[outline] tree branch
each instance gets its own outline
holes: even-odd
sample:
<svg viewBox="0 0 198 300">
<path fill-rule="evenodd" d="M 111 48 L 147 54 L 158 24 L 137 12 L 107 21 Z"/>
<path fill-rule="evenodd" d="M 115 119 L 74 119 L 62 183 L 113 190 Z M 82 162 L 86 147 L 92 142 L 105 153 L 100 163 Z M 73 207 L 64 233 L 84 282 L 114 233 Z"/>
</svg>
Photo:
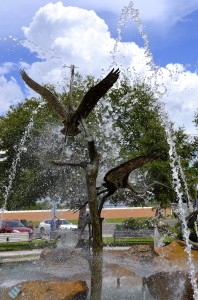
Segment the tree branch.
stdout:
<svg viewBox="0 0 198 300">
<path fill-rule="evenodd" d="M 100 217 L 101 215 L 101 213 L 105 202 L 108 197 L 110 196 L 109 193 L 107 195 L 103 196 L 99 205 L 99 210 L 98 208 L 99 214 Z"/>
<path fill-rule="evenodd" d="M 83 167 L 81 168 L 85 169 L 87 165 L 87 162 L 85 161 L 80 162 L 64 161 L 51 161 L 52 164 L 56 166 L 68 166 L 79 167 Z"/>
<path fill-rule="evenodd" d="M 81 210 L 83 208 L 88 204 L 88 201 L 86 201 L 86 202 L 80 205 L 79 206 L 79 207 L 74 210 L 74 213 Z"/>
<path fill-rule="evenodd" d="M 99 156 L 96 148 L 95 145 L 94 139 L 90 133 L 86 124 L 85 120 L 81 117 L 81 122 L 85 132 L 87 143 L 88 141 L 88 149 L 90 161 L 93 162 L 95 159 L 98 160 Z"/>
<path fill-rule="evenodd" d="M 150 184 L 142 190 L 140 191 L 136 190 L 128 180 L 127 184 L 127 188 L 129 188 L 133 193 L 141 195 L 145 194 L 147 191 L 155 185 L 160 185 L 170 189 L 173 189 L 164 184 L 160 182 L 156 181 L 154 181 L 154 182 Z"/>
</svg>

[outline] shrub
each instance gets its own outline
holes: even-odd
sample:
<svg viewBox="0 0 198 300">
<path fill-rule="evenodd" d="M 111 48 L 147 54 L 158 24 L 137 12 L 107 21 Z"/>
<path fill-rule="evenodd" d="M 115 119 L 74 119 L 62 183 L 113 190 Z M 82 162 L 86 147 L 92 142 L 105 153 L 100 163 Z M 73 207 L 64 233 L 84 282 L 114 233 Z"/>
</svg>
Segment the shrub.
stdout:
<svg viewBox="0 0 198 300">
<path fill-rule="evenodd" d="M 157 222 L 158 221 L 154 218 L 147 218 L 143 219 L 137 218 L 131 218 L 124 220 L 122 223 L 122 228 L 127 229 L 153 229 L 155 226 Z"/>
</svg>

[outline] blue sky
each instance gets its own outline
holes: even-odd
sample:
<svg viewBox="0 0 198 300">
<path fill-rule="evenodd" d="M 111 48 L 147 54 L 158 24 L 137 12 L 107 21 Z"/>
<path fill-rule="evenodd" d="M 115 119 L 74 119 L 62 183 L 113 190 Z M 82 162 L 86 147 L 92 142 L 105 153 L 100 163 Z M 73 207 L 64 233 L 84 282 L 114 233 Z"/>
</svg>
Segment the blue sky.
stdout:
<svg viewBox="0 0 198 300">
<path fill-rule="evenodd" d="M 79 67 L 78 71 L 84 75 L 91 74 L 97 77 L 107 72 L 113 64 L 111 53 L 115 46 L 117 35 L 117 28 L 122 9 L 129 6 L 130 1 L 111 0 L 94 3 L 90 0 L 47 1 L 43 0 L 38 1 L 32 0 L 0 1 L 0 108 L 0 114 L 5 114 L 10 104 L 15 104 L 34 94 L 28 90 L 20 79 L 19 72 L 20 68 L 24 68 L 32 77 L 41 83 L 54 83 L 62 86 L 64 77 L 69 77 L 69 70 L 63 66 L 73 64 Z M 176 126 L 184 126 L 189 134 L 198 134 L 192 122 L 193 117 L 198 108 L 198 77 L 197 73 L 198 53 L 198 0 L 185 1 L 181 0 L 134 0 L 134 7 L 139 10 L 139 16 L 142 22 L 144 31 L 148 37 L 150 50 L 153 56 L 154 63 L 159 67 L 159 76 L 153 80 L 153 75 L 147 75 L 152 73 L 148 66 L 148 62 L 143 49 L 144 42 L 138 31 L 137 26 L 130 18 L 125 29 L 122 28 L 122 39 L 116 49 L 115 63 L 132 72 L 132 80 L 137 77 L 142 78 L 152 77 L 152 84 L 162 85 L 168 91 L 162 98 L 165 103 L 171 120 L 175 122 Z M 24 45 L 20 44 L 23 39 Z"/>
</svg>

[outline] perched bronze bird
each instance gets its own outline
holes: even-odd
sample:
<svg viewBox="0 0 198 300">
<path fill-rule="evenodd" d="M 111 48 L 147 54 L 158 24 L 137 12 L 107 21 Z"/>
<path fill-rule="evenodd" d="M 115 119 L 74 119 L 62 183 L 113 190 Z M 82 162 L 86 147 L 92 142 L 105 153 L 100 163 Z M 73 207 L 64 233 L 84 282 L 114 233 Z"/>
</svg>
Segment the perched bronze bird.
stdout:
<svg viewBox="0 0 198 300">
<path fill-rule="evenodd" d="M 114 194 L 116 191 L 122 188 L 126 188 L 132 191 L 133 194 L 142 194 L 142 195 L 146 193 L 149 189 L 155 185 L 161 185 L 167 188 L 169 188 L 169 187 L 162 183 L 158 181 L 154 181 L 143 189 L 139 191 L 135 189 L 131 183 L 129 181 L 129 176 L 131 172 L 156 159 L 161 158 L 161 155 L 158 155 L 154 153 L 150 153 L 150 154 L 140 156 L 129 160 L 114 168 L 107 172 L 105 176 L 104 177 L 104 182 L 97 190 L 97 196 L 98 196 L 105 193 L 105 195 L 101 198 L 99 206 L 99 212 L 101 212 L 103 205 L 107 198 Z M 79 210 L 83 208 L 87 203 L 88 205 L 88 201 L 84 202 L 86 203 L 80 205 L 77 209 Z M 103 187 L 105 187 L 105 189 L 99 190 Z"/>
<path fill-rule="evenodd" d="M 27 85 L 36 92 L 41 95 L 54 110 L 63 120 L 64 128 L 60 131 L 64 134 L 73 136 L 78 134 L 80 131 L 78 127 L 80 123 L 81 118 L 86 119 L 92 110 L 93 110 L 97 103 L 113 85 L 117 80 L 119 76 L 119 69 L 116 70 L 112 69 L 112 71 L 102 80 L 97 84 L 89 89 L 82 99 L 80 103 L 76 109 L 71 109 L 69 112 L 57 98 L 54 94 L 45 87 L 40 85 L 29 77 L 23 69 L 20 72 L 22 78 Z M 71 107 L 71 105 L 68 106 Z"/>
<path fill-rule="evenodd" d="M 104 192 L 108 192 L 108 194 L 104 197 L 106 198 L 114 194 L 118 189 L 122 188 L 126 188 L 130 189 L 133 193 L 138 194 L 143 194 L 147 192 L 151 187 L 157 184 L 163 185 L 163 186 L 167 187 L 167 186 L 157 181 L 154 181 L 154 182 L 150 184 L 141 191 L 137 191 L 128 180 L 129 176 L 132 171 L 141 167 L 145 164 L 150 162 L 158 158 L 159 156 L 153 153 L 150 154 L 140 156 L 132 159 L 114 168 L 107 172 L 104 178 L 105 183 L 104 181 L 103 186 L 107 188 L 106 189 L 102 191 L 98 192 L 98 195 L 104 193 Z"/>
<path fill-rule="evenodd" d="M 187 222 L 187 226 L 190 228 L 194 228 L 195 224 L 196 220 L 197 222 L 198 210 L 196 210 L 192 212 L 185 218 Z M 177 216 L 179 220 L 179 213 Z"/>
</svg>

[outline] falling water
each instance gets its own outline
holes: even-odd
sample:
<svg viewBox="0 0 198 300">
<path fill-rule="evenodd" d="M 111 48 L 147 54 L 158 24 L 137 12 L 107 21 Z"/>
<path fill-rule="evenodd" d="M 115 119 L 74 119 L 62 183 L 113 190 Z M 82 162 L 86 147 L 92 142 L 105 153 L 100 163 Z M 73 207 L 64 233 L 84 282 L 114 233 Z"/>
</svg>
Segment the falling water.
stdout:
<svg viewBox="0 0 198 300">
<path fill-rule="evenodd" d="M 160 109 L 161 120 L 165 130 L 170 150 L 169 149 L 169 154 L 171 162 L 173 185 L 177 195 L 178 201 L 178 207 L 180 218 L 182 222 L 182 228 L 184 239 L 185 237 L 186 245 L 185 251 L 186 251 L 188 255 L 188 264 L 190 272 L 190 277 L 194 292 L 194 298 L 197 300 L 198 298 L 198 290 L 195 273 L 195 267 L 193 263 L 191 250 L 191 246 L 189 242 L 189 231 L 187 225 L 184 207 L 182 199 L 183 195 L 181 188 L 181 182 L 179 176 L 180 175 L 184 184 L 186 194 L 188 203 L 190 203 L 187 185 L 183 171 L 181 167 L 180 161 L 176 151 L 175 144 L 172 135 L 170 122 L 166 111 L 165 110 L 165 104 L 159 100 Z M 138 9 L 135 9 L 132 0 L 128 6 L 124 7 L 122 11 L 118 27 L 118 38 L 115 44 L 114 49 L 114 54 L 113 59 L 115 59 L 115 54 L 117 50 L 119 41 L 121 41 L 121 27 L 126 26 L 127 18 L 131 16 L 132 21 L 136 23 L 140 34 L 144 42 L 145 55 L 147 59 L 147 63 L 150 68 L 150 75 L 147 79 L 154 87 L 154 91 L 156 95 L 159 99 L 167 92 L 166 88 L 162 83 L 161 87 L 157 82 L 158 75 L 160 68 L 155 65 L 152 54 L 149 49 L 149 45 L 148 38 L 146 34 L 143 30 L 143 26 L 140 18 Z"/>
<path fill-rule="evenodd" d="M 6 36 L 4 36 L 0 37 L 0 44 L 4 43 L 8 43 L 8 47 L 6 50 L 6 54 L 12 56 L 15 51 L 16 47 L 22 47 L 22 51 L 18 52 L 22 54 L 24 49 L 28 49 L 28 54 L 25 53 L 25 55 L 32 55 L 32 53 L 36 53 L 36 58 L 39 60 L 48 61 L 52 62 L 61 70 L 63 79 L 56 83 L 56 89 L 62 91 L 65 89 L 66 84 L 66 79 L 68 75 L 68 68 L 71 68 L 65 64 L 65 60 L 61 57 L 55 54 L 55 52 L 53 48 L 44 49 L 43 50 L 41 46 L 34 42 L 28 39 L 23 39 L 16 36 L 10 35 Z M 19 57 L 18 65 L 20 66 L 22 61 L 23 63 L 24 61 L 24 57 Z M 24 67 L 24 64 L 21 66 Z"/>
<path fill-rule="evenodd" d="M 169 152 L 171 160 L 172 174 L 174 186 L 177 194 L 179 204 L 178 208 L 183 225 L 183 232 L 186 242 L 186 251 L 188 254 L 189 259 L 188 259 L 190 271 L 191 281 L 194 289 L 194 293 L 195 299 L 198 299 L 198 293 L 195 275 L 195 269 L 192 260 L 191 248 L 189 242 L 189 232 L 185 218 L 185 213 L 183 207 L 182 195 L 181 188 L 181 183 L 179 178 L 179 174 L 180 174 L 184 183 L 187 197 L 189 198 L 187 186 L 183 172 L 180 164 L 178 164 L 179 160 L 176 151 L 171 132 L 170 125 L 167 114 L 165 111 L 163 103 L 161 103 L 161 113 L 162 121 L 165 127 L 167 138 L 170 148 Z M 142 36 L 144 43 L 145 55 L 148 60 L 148 64 L 151 69 L 151 76 L 147 78 L 151 83 L 154 78 L 155 84 L 155 91 L 158 96 L 162 96 L 166 91 L 166 89 L 163 85 L 163 92 L 160 92 L 159 86 L 157 83 L 157 76 L 160 68 L 155 65 L 152 55 L 149 49 L 149 45 L 147 35 L 144 33 L 142 24 L 139 15 L 139 11 L 135 9 L 132 0 L 128 6 L 123 8 L 118 28 L 118 38 L 114 47 L 114 53 L 117 51 L 118 43 L 121 39 L 121 28 L 126 22 L 127 17 L 131 16 L 133 21 L 136 22 L 141 36 Z M 20 163 L 20 159 L 21 155 L 25 148 L 24 146 L 26 141 L 33 126 L 33 122 L 34 116 L 37 112 L 36 109 L 33 114 L 22 138 L 19 144 L 16 148 L 16 157 L 12 164 L 9 176 L 9 180 L 8 185 L 5 189 L 4 195 L 4 204 L 2 209 L 2 213 L 6 209 L 8 197 L 12 188 L 12 185 L 16 175 L 17 164 Z M 23 45 L 17 38 L 10 36 L 10 38 L 14 41 L 18 42 Z M 1 40 L 7 40 L 5 38 Z M 44 52 L 43 55 L 47 55 Z M 39 49 L 34 49 L 37 51 Z"/>
<path fill-rule="evenodd" d="M 17 167 L 17 166 L 20 162 L 22 152 L 26 151 L 26 149 L 25 144 L 33 127 L 34 123 L 34 118 L 38 111 L 38 110 L 42 105 L 42 103 L 40 103 L 38 107 L 32 112 L 32 115 L 29 122 L 21 139 L 19 145 L 17 145 L 14 147 L 16 152 L 16 156 L 12 163 L 10 170 L 10 172 L 8 178 L 8 185 L 3 187 L 5 190 L 3 194 L 4 203 L 2 208 L 1 209 L 1 221 L 3 218 L 3 214 L 6 209 L 7 205 L 8 198 L 10 194 L 13 184 L 16 175 Z"/>
<path fill-rule="evenodd" d="M 154 248 L 158 248 L 164 246 L 164 242 L 163 242 L 165 237 L 164 233 L 162 236 L 160 233 L 158 229 L 158 228 L 157 224 L 154 228 Z"/>
<path fill-rule="evenodd" d="M 186 218 L 185 211 L 182 198 L 183 194 L 181 190 L 181 182 L 179 178 L 179 174 L 181 174 L 181 166 L 176 152 L 175 145 L 172 138 L 170 128 L 169 126 L 164 126 L 165 128 L 166 134 L 170 149 L 169 150 L 169 155 L 171 159 L 172 176 L 173 180 L 173 184 L 177 195 L 178 201 L 178 208 L 180 220 L 182 221 L 182 230 L 186 243 L 185 251 L 187 252 L 188 256 L 188 267 L 189 265 L 191 283 L 193 287 L 195 300 L 197 300 L 198 298 L 198 289 L 197 285 L 195 267 L 193 263 L 191 250 L 191 246 L 189 240 L 190 231 L 189 230 L 187 224 Z M 164 110 L 163 113 L 163 123 L 164 125 L 168 125 L 167 121 L 168 119 L 167 114 Z"/>
</svg>

